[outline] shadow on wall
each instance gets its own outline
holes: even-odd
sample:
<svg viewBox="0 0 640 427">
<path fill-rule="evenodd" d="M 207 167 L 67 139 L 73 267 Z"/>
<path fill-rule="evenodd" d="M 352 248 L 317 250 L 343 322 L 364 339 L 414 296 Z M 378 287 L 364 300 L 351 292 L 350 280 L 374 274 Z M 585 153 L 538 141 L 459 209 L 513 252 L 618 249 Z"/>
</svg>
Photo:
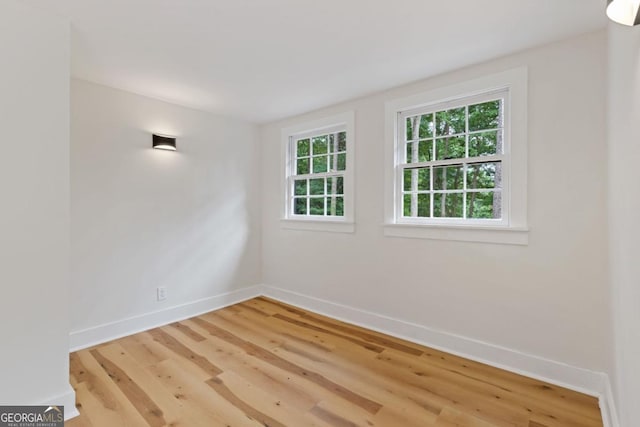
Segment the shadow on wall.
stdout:
<svg viewBox="0 0 640 427">
<path fill-rule="evenodd" d="M 238 191 L 231 191 L 215 199 L 202 204 L 194 214 L 193 218 L 170 232 L 165 230 L 167 244 L 173 245 L 173 253 L 159 256 L 158 263 L 158 286 L 165 286 L 186 297 L 194 298 L 194 296 L 206 297 L 230 291 L 236 288 L 245 259 L 246 248 L 249 238 L 249 220 L 247 212 L 245 195 Z M 183 283 L 184 277 L 189 277 L 189 283 Z"/>
<path fill-rule="evenodd" d="M 147 279 L 157 287 L 167 287 L 172 296 L 170 306 L 177 302 L 187 302 L 220 294 L 236 289 L 242 284 L 256 284 L 246 280 L 244 272 L 254 268 L 247 248 L 250 230 L 250 218 L 247 194 L 249 183 L 242 172 L 244 156 L 223 146 L 215 147 L 209 155 L 214 160 L 205 167 L 199 163 L 194 164 L 193 157 L 199 154 L 189 151 L 189 144 L 184 144 L 175 152 L 143 149 L 139 154 L 153 158 L 148 176 L 156 177 L 159 191 L 171 195 L 170 200 L 165 200 L 162 194 L 155 194 L 153 200 L 157 204 L 155 238 L 158 250 L 155 256 L 152 275 Z"/>
<path fill-rule="evenodd" d="M 251 188 L 253 152 L 251 144 L 231 144 L 225 134 L 235 134 L 236 128 L 232 125 L 224 126 L 216 124 L 204 129 L 196 136 L 178 136 L 177 151 L 153 150 L 151 133 L 144 130 L 102 123 L 109 135 L 98 135 L 99 140 L 78 144 L 74 159 L 73 218 L 73 282 L 76 307 L 72 327 L 76 331 L 114 321 L 153 312 L 223 294 L 242 287 L 257 284 L 259 267 L 258 239 L 252 237 L 252 217 Z M 155 300 L 156 287 L 166 287 L 167 299 L 161 302 Z"/>
</svg>

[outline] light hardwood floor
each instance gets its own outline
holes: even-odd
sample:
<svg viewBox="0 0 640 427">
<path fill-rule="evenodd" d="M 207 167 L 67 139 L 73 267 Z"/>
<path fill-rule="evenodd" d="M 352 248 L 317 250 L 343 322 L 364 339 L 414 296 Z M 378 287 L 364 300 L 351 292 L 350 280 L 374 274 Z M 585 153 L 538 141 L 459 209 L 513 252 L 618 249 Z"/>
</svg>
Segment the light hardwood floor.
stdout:
<svg viewBox="0 0 640 427">
<path fill-rule="evenodd" d="M 392 337 L 337 321 L 265 298 L 252 300 L 187 320 L 138 334 L 71 354 L 71 382 L 76 391 L 80 416 L 65 424 L 71 427 L 169 426 L 204 427 L 256 427 L 353 426 L 426 427 L 464 426 L 581 427 L 602 426 L 597 399 Z"/>
</svg>

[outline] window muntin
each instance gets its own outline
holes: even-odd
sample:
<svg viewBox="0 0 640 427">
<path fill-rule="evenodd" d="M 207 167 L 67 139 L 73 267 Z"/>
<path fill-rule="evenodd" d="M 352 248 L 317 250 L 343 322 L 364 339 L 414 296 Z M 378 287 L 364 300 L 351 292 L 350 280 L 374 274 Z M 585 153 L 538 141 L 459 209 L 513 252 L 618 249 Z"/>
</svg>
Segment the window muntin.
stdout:
<svg viewBox="0 0 640 427">
<path fill-rule="evenodd" d="M 503 225 L 508 223 L 508 211 L 505 207 L 508 195 L 508 143 L 506 139 L 508 127 L 508 90 L 501 90 L 429 106 L 399 112 L 397 125 L 396 206 L 396 219 L 398 223 L 439 224 L 470 224 Z"/>
<path fill-rule="evenodd" d="M 289 138 L 289 147 L 291 171 L 288 175 L 288 185 L 289 191 L 288 210 L 289 218 L 335 219 L 345 219 L 345 177 L 347 165 L 347 134 L 345 126 L 303 134 L 294 135 Z"/>
</svg>

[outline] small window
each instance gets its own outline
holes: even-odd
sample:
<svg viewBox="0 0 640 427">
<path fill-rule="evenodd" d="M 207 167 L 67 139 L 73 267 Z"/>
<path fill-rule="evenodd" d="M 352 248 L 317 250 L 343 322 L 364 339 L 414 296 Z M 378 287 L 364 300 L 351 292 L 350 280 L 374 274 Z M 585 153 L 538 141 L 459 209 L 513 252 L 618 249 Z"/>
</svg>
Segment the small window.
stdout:
<svg viewBox="0 0 640 427">
<path fill-rule="evenodd" d="M 322 132 L 309 136 L 292 138 L 294 157 L 294 172 L 290 176 L 289 183 L 291 187 L 291 210 L 292 216 L 323 217 L 327 216 L 336 217 L 344 217 L 344 181 L 347 155 L 346 146 L 346 129 L 337 129 L 329 133 Z"/>
<path fill-rule="evenodd" d="M 304 124 L 283 130 L 283 136 L 285 157 L 285 219 L 287 228 L 298 228 L 333 231 L 352 231 L 353 205 L 352 196 L 353 180 L 351 172 L 353 160 L 353 114 L 349 113 L 315 122 Z M 342 228 L 343 223 L 350 225 Z"/>
</svg>

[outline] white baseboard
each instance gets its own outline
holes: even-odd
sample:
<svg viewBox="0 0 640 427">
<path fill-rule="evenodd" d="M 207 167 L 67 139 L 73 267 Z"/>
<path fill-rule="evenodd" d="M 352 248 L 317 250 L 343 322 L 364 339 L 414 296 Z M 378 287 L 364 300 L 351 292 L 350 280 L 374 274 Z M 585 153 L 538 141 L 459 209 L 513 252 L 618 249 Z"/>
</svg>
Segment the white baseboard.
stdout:
<svg viewBox="0 0 640 427">
<path fill-rule="evenodd" d="M 610 381 L 608 376 L 606 376 L 605 393 L 599 397 L 600 405 L 602 414 L 604 427 L 620 427 L 614 399 L 613 392 Z"/>
<path fill-rule="evenodd" d="M 603 373 L 576 367 L 563 363 L 477 340 L 437 330 L 413 323 L 386 316 L 271 286 L 264 285 L 264 295 L 280 301 L 340 320 L 420 344 L 462 357 L 553 384 L 599 398 L 605 421 L 605 427 L 618 427 L 610 389 L 608 376 Z"/>
<path fill-rule="evenodd" d="M 149 313 L 144 314 L 108 323 L 70 333 L 70 352 L 76 351 L 140 332 L 192 317 L 215 310 L 262 295 L 263 291 L 262 285 L 255 285 L 219 295 Z"/>
<path fill-rule="evenodd" d="M 65 421 L 80 415 L 75 405 L 75 392 L 71 385 L 67 384 L 67 390 L 60 394 L 47 399 L 47 400 L 37 403 L 37 405 L 47 406 L 52 405 L 62 405 L 64 408 L 64 417 Z"/>
</svg>

